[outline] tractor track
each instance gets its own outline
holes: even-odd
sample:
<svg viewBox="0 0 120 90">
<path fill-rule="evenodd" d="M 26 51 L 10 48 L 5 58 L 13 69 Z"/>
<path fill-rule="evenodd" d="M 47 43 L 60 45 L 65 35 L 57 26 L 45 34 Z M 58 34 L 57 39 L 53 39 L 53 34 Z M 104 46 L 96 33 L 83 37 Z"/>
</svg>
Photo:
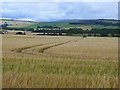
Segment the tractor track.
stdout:
<svg viewBox="0 0 120 90">
<path fill-rule="evenodd" d="M 20 53 L 22 53 L 24 50 L 36 47 L 45 45 L 50 44 L 54 44 L 52 43 L 47 43 L 45 44 L 41 44 L 29 46 L 22 47 L 20 48 L 16 48 L 11 51 L 15 52 L 13 51 Z M 55 41 L 54 43 L 56 43 Z"/>
<path fill-rule="evenodd" d="M 47 50 L 51 48 L 59 46 L 65 44 L 72 42 L 77 42 L 79 40 L 71 40 L 66 42 L 60 43 L 46 47 L 43 48 L 39 50 L 39 53 L 43 53 Z"/>
<path fill-rule="evenodd" d="M 54 43 L 38 44 L 38 45 L 26 46 L 26 47 L 17 48 L 12 50 L 12 52 L 17 52 L 18 53 L 34 54 L 34 52 L 31 53 L 29 53 L 29 49 L 38 48 L 38 49 L 36 49 L 37 53 L 44 53 L 47 50 L 54 47 L 56 47 L 61 45 L 66 44 L 71 42 L 77 42 L 78 40 L 69 40 L 70 41 L 62 42 L 62 43 L 53 42 Z M 50 44 L 53 44 L 53 45 L 50 45 Z M 48 46 L 45 46 L 45 45 L 48 45 Z M 39 48 L 39 47 L 42 47 L 42 48 Z M 28 53 L 25 52 L 27 51 Z M 42 46 L 43 46 L 43 47 Z M 44 46 L 45 46 L 45 47 Z M 28 51 L 27 51 L 28 50 Z M 24 52 L 23 51 L 24 51 Z"/>
</svg>

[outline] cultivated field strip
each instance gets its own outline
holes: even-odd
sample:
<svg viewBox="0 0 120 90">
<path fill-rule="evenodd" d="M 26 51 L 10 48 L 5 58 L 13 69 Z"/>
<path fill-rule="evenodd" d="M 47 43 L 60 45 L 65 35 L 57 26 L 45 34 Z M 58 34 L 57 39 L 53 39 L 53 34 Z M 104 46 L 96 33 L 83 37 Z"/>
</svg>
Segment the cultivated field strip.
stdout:
<svg viewBox="0 0 120 90">
<path fill-rule="evenodd" d="M 3 44 L 2 50 L 3 48 L 3 59 L 2 57 L 3 65 L 3 87 L 6 88 L 59 88 L 118 88 L 118 65 L 117 56 L 118 52 L 117 51 L 118 39 L 116 38 L 93 38 L 88 37 L 84 39 L 81 37 L 67 37 L 61 36 L 63 37 L 55 36 L 56 37 L 50 36 L 27 36 L 29 35 L 21 36 L 4 35 L 2 39 L 3 39 L 2 46 Z"/>
</svg>

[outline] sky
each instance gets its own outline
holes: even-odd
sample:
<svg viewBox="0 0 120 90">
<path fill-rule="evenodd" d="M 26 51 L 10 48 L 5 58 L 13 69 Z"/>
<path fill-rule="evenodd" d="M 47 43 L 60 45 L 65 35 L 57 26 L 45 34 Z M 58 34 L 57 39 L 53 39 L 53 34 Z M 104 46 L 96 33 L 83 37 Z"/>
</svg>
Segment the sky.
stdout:
<svg viewBox="0 0 120 90">
<path fill-rule="evenodd" d="M 87 2 L 2 2 L 2 9 L 0 17 L 7 18 L 17 19 L 21 19 L 41 21 L 55 21 L 67 19 L 118 19 L 118 2 L 89 2 L 85 1 Z"/>
<path fill-rule="evenodd" d="M 35 1 L 31 0 L 2 0 L 2 2 L 119 2 L 120 0 L 33 0 Z"/>
</svg>

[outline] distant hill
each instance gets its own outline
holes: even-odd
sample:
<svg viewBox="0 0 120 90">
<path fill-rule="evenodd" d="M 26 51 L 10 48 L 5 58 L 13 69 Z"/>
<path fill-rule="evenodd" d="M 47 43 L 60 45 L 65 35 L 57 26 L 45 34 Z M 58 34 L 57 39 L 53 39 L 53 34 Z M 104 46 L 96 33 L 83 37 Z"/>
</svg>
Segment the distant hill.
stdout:
<svg viewBox="0 0 120 90">
<path fill-rule="evenodd" d="M 101 36 L 105 37 L 109 36 L 116 37 L 120 37 L 120 27 L 119 29 L 120 24 L 118 20 L 114 20 L 110 19 L 111 20 L 105 19 L 100 19 L 86 20 L 72 19 L 68 20 L 64 20 L 53 22 L 37 22 L 31 21 L 15 20 L 8 20 L 4 19 L 0 21 L 3 22 L 0 24 L 8 24 L 8 26 L 3 28 L 5 29 L 3 30 L 10 30 L 27 31 L 31 31 L 31 33 L 44 33 L 42 34 L 47 33 L 49 35 L 58 35 L 55 33 L 59 33 L 59 35 L 62 35 L 64 33 L 67 35 L 71 36 L 72 35 L 82 35 L 86 34 L 90 36 Z"/>
<path fill-rule="evenodd" d="M 118 20 L 110 19 L 94 19 L 88 20 L 72 19 L 63 20 L 52 22 L 43 22 L 27 21 L 20 20 L 6 19 L 0 19 L 2 23 L 8 22 L 7 23 L 12 25 L 7 27 L 9 28 L 13 28 L 15 29 L 17 28 L 28 29 L 33 29 L 38 27 L 38 26 L 42 27 L 40 26 L 56 26 L 58 27 L 67 29 L 72 28 L 82 28 L 84 30 L 89 29 L 87 30 L 91 30 L 93 28 L 101 28 L 99 29 L 104 28 L 109 28 L 107 29 L 111 28 L 110 29 L 114 28 L 118 28 L 119 21 Z"/>
<path fill-rule="evenodd" d="M 119 21 L 118 20 L 108 19 L 100 19 L 86 20 L 72 19 L 68 19 L 70 20 L 62 20 L 54 22 L 44 22 L 36 23 L 36 24 L 29 26 L 32 28 L 36 28 L 37 26 L 41 26 L 48 25 L 57 26 L 63 28 L 76 28 L 74 27 L 79 28 L 85 29 L 98 28 L 118 28 L 118 25 Z M 71 23 L 75 23 L 76 24 L 71 24 Z"/>
</svg>

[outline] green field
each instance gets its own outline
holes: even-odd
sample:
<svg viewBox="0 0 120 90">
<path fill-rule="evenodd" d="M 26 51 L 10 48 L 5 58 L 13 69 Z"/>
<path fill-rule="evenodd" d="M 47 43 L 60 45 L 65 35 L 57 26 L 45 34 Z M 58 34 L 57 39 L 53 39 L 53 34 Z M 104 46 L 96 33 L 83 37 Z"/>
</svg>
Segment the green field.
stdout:
<svg viewBox="0 0 120 90">
<path fill-rule="evenodd" d="M 84 30 L 88 29 L 89 30 L 93 29 L 91 28 L 95 28 L 99 29 L 100 27 L 100 29 L 105 28 L 107 28 L 110 29 L 108 28 L 113 29 L 111 28 L 115 29 L 119 27 L 117 26 L 111 26 L 97 25 L 92 24 L 94 25 L 85 25 L 87 24 L 83 25 L 72 25 L 68 23 L 73 22 L 77 20 L 68 20 L 64 21 L 63 19 L 63 21 L 49 22 L 37 22 L 23 21 L 16 21 L 6 20 L 2 20 L 3 23 L 6 22 L 9 24 L 12 24 L 12 26 L 7 26 L 10 28 L 23 28 L 27 29 L 32 28 L 37 28 L 37 26 L 46 26 L 44 25 L 53 26 L 57 26 L 63 28 L 69 29 L 70 28 L 82 28 Z M 108 22 L 117 23 L 119 22 L 115 20 L 104 20 L 104 22 Z"/>
<path fill-rule="evenodd" d="M 82 28 L 84 30 L 88 29 L 91 30 L 93 28 L 101 28 L 99 29 L 104 28 L 111 28 L 109 29 L 113 28 L 114 29 L 119 27 L 117 26 L 110 26 L 96 25 L 70 25 L 69 22 L 42 22 L 40 23 L 34 24 L 27 27 L 25 28 L 36 28 L 38 26 L 42 26 L 46 25 L 57 26 L 63 28 L 76 28 L 74 27 L 78 28 Z"/>
</svg>

